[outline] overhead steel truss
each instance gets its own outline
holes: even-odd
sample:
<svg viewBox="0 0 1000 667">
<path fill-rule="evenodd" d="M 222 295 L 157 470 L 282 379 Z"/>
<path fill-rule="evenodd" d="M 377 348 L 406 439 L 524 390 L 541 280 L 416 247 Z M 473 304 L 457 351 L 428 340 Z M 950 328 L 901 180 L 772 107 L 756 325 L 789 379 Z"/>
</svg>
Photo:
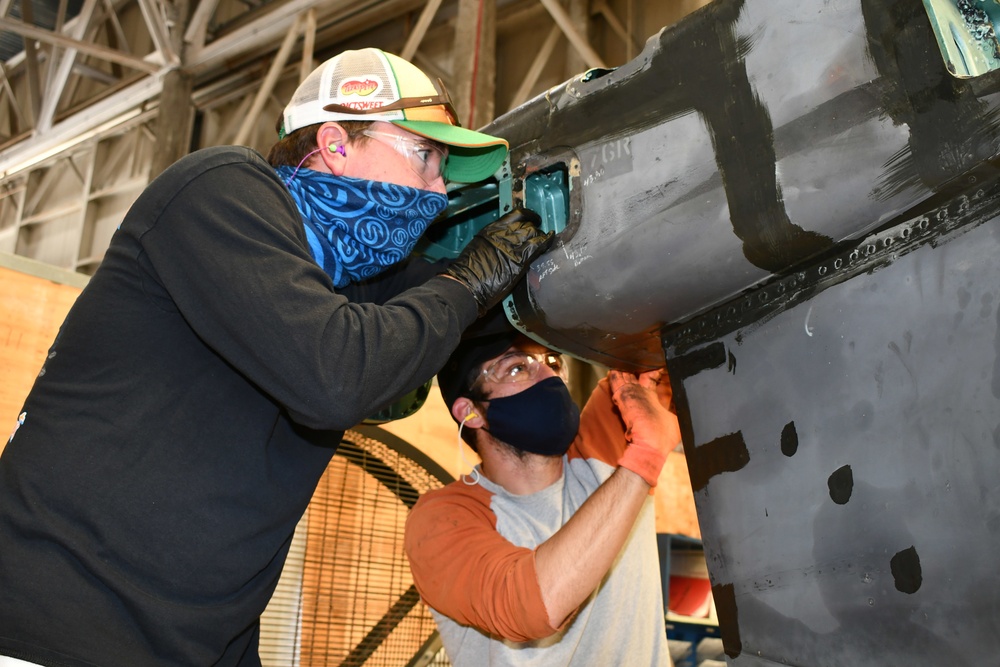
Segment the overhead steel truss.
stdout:
<svg viewBox="0 0 1000 667">
<path fill-rule="evenodd" d="M 274 123 L 289 92 L 315 65 L 314 58 L 328 57 L 343 48 L 374 44 L 403 55 L 450 85 L 462 117 L 477 127 L 582 69 L 609 66 L 608 52 L 619 64 L 639 51 L 633 9 L 637 0 L 351 0 L 199 0 L 81 0 L 74 15 L 65 0 L 34 0 L 53 3 L 54 27 L 32 23 L 32 2 L 0 0 L 0 33 L 21 36 L 25 48 L 0 65 L 0 253 L 15 254 L 89 274 L 96 268 L 117 224 L 146 183 L 173 160 L 195 148 L 226 143 L 245 144 L 265 151 L 274 139 Z M 513 84 L 502 109 L 495 108 L 497 69 L 494 48 L 470 48 L 512 40 L 529 28 L 541 36 L 527 71 L 504 73 Z M 483 89 L 470 91 L 472 79 Z M 553 73 L 552 61 L 564 63 Z"/>
</svg>

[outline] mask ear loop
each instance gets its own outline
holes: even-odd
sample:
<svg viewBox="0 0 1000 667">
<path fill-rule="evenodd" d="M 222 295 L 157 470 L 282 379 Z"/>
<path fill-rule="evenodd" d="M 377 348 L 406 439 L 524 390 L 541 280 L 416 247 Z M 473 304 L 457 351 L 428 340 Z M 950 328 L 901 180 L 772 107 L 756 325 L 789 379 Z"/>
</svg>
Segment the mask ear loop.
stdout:
<svg viewBox="0 0 1000 667">
<path fill-rule="evenodd" d="M 465 484 L 470 486 L 478 484 L 480 479 L 480 474 L 474 465 L 466 457 L 464 451 L 464 443 L 461 437 L 462 430 L 466 421 L 476 416 L 471 413 L 464 418 L 460 424 L 457 438 L 458 460 L 459 479 Z M 468 481 L 468 476 L 460 472 L 465 467 L 471 467 L 471 472 L 472 482 Z"/>
</svg>

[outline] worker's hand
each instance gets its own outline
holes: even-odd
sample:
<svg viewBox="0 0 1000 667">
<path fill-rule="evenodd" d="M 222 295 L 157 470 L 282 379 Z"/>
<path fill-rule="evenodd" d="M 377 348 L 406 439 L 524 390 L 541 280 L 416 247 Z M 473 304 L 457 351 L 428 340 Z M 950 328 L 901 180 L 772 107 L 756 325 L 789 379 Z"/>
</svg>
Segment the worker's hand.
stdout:
<svg viewBox="0 0 1000 667">
<path fill-rule="evenodd" d="M 656 387 L 662 382 L 669 382 L 665 369 L 659 369 L 638 375 L 614 370 L 609 371 L 608 379 L 613 401 L 618 408 L 626 428 L 627 449 L 617 464 L 640 475 L 651 487 L 655 487 L 668 453 L 680 442 L 679 429 L 676 417 L 661 401 Z"/>
<path fill-rule="evenodd" d="M 550 245 L 553 233 L 542 233 L 538 227 L 540 220 L 536 213 L 526 209 L 516 209 L 510 213 L 491 223 L 479 231 L 455 261 L 445 270 L 445 274 L 465 284 L 471 291 L 477 303 L 479 316 L 483 316 L 489 309 L 503 299 L 525 273 L 532 260 Z"/>
</svg>

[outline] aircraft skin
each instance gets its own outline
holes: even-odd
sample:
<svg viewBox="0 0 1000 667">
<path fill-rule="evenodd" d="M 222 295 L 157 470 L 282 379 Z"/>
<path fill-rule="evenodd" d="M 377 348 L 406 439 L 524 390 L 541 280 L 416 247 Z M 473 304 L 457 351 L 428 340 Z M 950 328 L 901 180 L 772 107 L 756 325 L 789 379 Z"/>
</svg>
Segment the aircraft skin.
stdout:
<svg viewBox="0 0 1000 667">
<path fill-rule="evenodd" d="M 879 0 L 815 2 L 718 0 L 650 39 L 640 57 L 617 69 L 573 79 L 505 115 L 486 127 L 511 141 L 515 180 L 552 165 L 573 163 L 570 188 L 574 203 L 558 247 L 540 262 L 516 312 L 526 328 L 545 338 L 548 332 L 579 356 L 605 359 L 609 365 L 654 365 L 661 360 L 658 331 L 697 315 L 842 244 L 860 241 L 1000 152 L 995 75 L 961 82 L 946 71 L 921 3 Z"/>
<path fill-rule="evenodd" d="M 510 173 L 501 179 L 499 199 L 516 203 L 535 176 L 556 172 L 565 176 L 565 228 L 506 306 L 510 319 L 536 338 L 590 361 L 634 371 L 666 364 L 671 377 L 726 654 L 732 666 L 990 665 L 1000 661 L 1000 376 L 1000 193 L 995 158 L 1000 153 L 998 76 L 957 77 L 950 73 L 921 0 L 718 0 L 650 39 L 640 57 L 615 70 L 589 72 L 526 103 L 484 128 L 511 142 Z"/>
</svg>

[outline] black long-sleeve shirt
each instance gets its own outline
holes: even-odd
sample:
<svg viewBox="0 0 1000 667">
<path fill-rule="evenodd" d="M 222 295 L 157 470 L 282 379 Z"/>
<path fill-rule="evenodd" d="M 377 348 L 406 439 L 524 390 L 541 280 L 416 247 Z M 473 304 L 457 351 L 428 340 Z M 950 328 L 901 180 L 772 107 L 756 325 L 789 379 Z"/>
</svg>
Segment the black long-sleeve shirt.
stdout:
<svg viewBox="0 0 1000 667">
<path fill-rule="evenodd" d="M 277 583 L 294 528 L 345 430 L 426 381 L 440 368 L 477 312 L 471 293 L 457 282 L 437 276 L 380 304 L 350 302 L 311 258 L 298 209 L 269 165 L 250 149 L 223 147 L 194 152 L 164 172 L 138 198 L 115 235 L 102 264 L 71 310 L 24 405 L 24 421 L 0 457 L 0 653 L 47 665 L 126 667 L 153 665 L 257 665 L 256 622 Z"/>
</svg>

